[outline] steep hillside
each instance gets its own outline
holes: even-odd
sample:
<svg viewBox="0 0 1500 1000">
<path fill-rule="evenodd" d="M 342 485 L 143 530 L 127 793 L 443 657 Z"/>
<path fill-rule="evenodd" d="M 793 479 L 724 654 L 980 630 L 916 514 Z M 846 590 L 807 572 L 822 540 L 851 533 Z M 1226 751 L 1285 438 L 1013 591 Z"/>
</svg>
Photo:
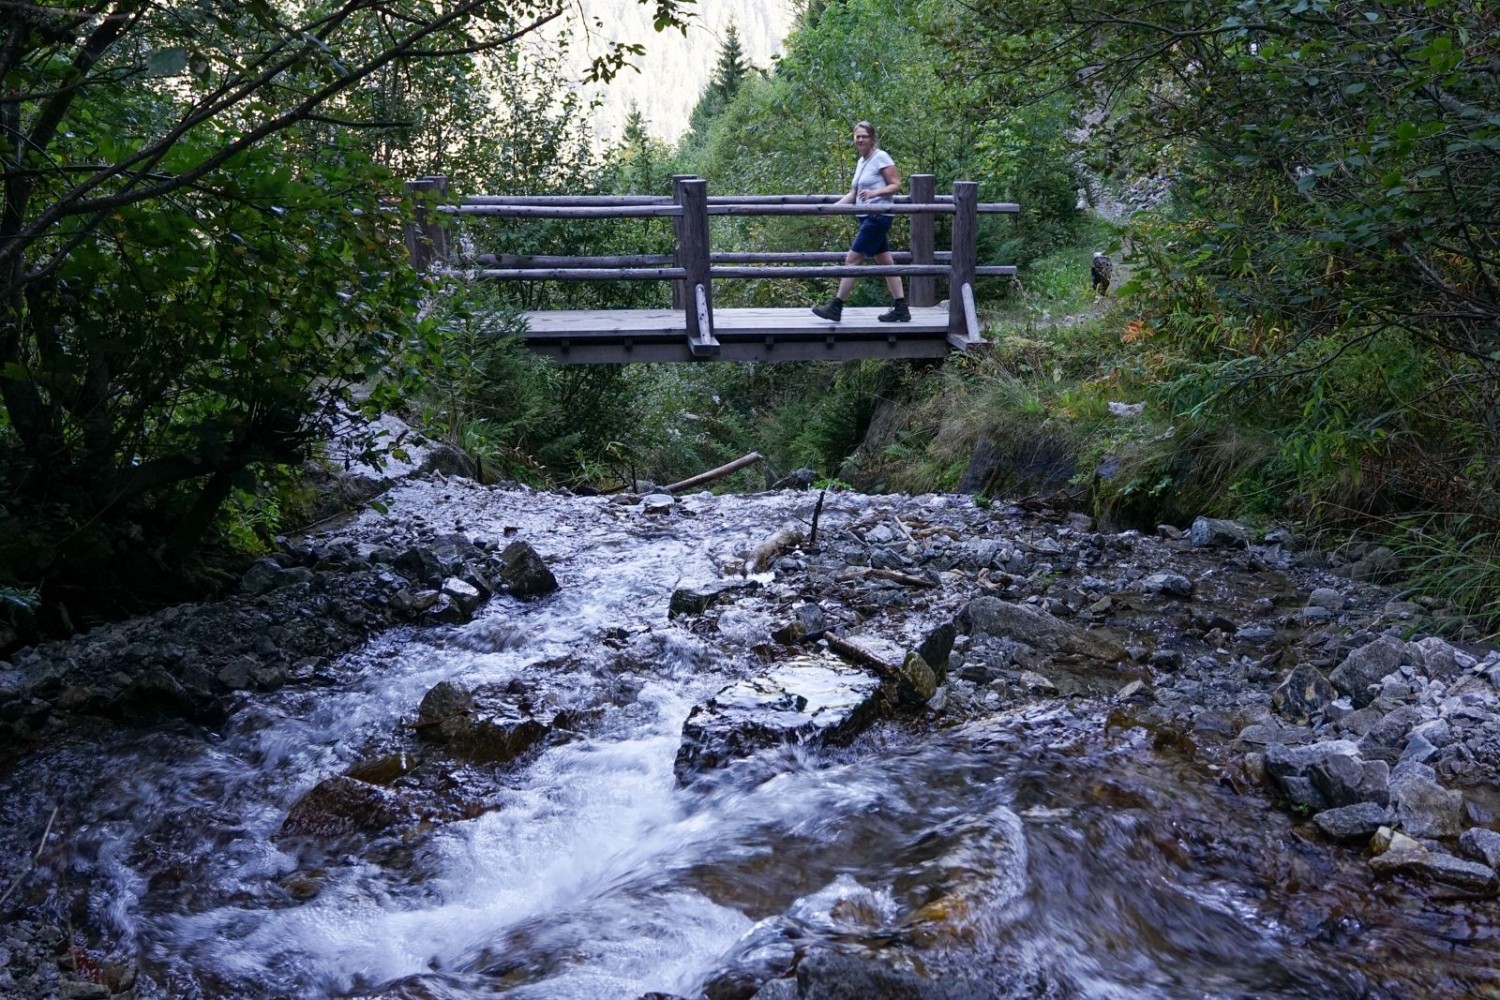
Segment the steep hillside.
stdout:
<svg viewBox="0 0 1500 1000">
<path fill-rule="evenodd" d="M 625 72 L 600 91 L 603 101 L 596 130 L 603 141 L 618 138 L 632 101 L 639 107 L 654 135 L 674 143 L 686 129 L 690 113 L 710 78 L 727 27 L 736 25 L 745 55 L 755 65 L 765 69 L 779 50 L 795 17 L 794 0 L 719 0 L 698 5 L 697 18 L 685 37 L 677 32 L 657 34 L 651 27 L 652 8 L 635 0 L 582 0 L 590 22 L 589 48 L 596 52 L 615 41 L 644 43 L 647 53 L 635 61 L 641 72 Z M 595 18 L 604 24 L 602 32 L 593 28 Z"/>
</svg>

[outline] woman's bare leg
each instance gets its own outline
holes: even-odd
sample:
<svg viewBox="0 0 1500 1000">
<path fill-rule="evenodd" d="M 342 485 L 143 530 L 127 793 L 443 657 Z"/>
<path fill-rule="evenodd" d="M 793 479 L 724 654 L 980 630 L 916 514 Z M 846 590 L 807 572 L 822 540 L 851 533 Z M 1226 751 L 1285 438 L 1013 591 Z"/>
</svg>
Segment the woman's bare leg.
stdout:
<svg viewBox="0 0 1500 1000">
<path fill-rule="evenodd" d="M 846 301 L 856 282 L 855 277 L 845 277 L 840 280 L 837 293 L 837 298 Z M 862 264 L 865 259 L 864 255 L 851 250 L 846 255 L 845 261 L 846 265 L 855 265 Z"/>
<path fill-rule="evenodd" d="M 900 299 L 904 297 L 903 284 L 901 276 L 886 276 L 885 281 L 889 293 L 893 299 Z M 895 265 L 893 253 L 887 251 L 876 255 L 874 259 L 875 263 L 882 265 Z"/>
</svg>

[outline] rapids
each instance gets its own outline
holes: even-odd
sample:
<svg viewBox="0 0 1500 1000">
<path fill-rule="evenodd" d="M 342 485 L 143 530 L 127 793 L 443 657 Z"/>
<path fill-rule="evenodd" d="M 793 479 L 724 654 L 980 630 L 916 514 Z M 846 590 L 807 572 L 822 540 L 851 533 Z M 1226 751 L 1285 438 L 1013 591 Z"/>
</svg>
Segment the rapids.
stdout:
<svg viewBox="0 0 1500 1000">
<path fill-rule="evenodd" d="M 666 613 L 674 589 L 707 584 L 786 520 L 811 517 L 811 494 L 684 498 L 669 518 L 596 499 L 498 491 L 457 495 L 430 483 L 395 490 L 386 516 L 370 511 L 338 531 L 356 536 L 389 518 L 418 517 L 478 536 L 527 538 L 557 575 L 561 589 L 532 603 L 496 596 L 468 625 L 390 631 L 341 661 L 327 683 L 243 696 L 224 726 L 91 727 L 28 751 L 0 779 L 0 884 L 22 871 L 55 807 L 53 831 L 9 906 L 69 928 L 76 975 L 131 968 L 136 997 L 623 998 L 660 994 L 745 998 L 819 949 L 861 956 L 947 984 L 956 995 L 1003 998 L 1435 998 L 1493 995 L 1500 917 L 1491 901 L 1464 900 L 1373 877 L 1357 852 L 1322 841 L 1255 792 L 1244 793 L 1185 747 L 1118 723 L 1104 700 L 1057 699 L 951 725 L 938 715 L 881 724 L 840 751 L 780 748 L 680 787 L 672 771 L 687 713 L 729 683 L 769 667 L 764 645 L 792 594 L 772 573 L 707 627 Z M 408 727 L 425 692 L 443 680 L 516 691 L 589 723 L 505 767 L 450 758 L 413 739 Z M 377 764 L 436 804 L 418 823 L 321 840 L 280 835 L 289 810 L 321 780 Z M 835 495 L 822 513 L 820 531 L 836 532 L 889 499 Z M 965 498 L 932 498 L 925 508 L 975 520 L 988 516 Z"/>
</svg>

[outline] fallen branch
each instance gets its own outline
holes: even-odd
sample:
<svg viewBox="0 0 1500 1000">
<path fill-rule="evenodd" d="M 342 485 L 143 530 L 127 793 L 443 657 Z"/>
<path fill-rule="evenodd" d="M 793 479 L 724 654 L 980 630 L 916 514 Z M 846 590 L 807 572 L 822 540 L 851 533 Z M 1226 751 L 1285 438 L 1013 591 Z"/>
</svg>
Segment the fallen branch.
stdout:
<svg viewBox="0 0 1500 1000">
<path fill-rule="evenodd" d="M 779 555 L 788 550 L 802 544 L 805 538 L 800 527 L 794 523 L 789 522 L 754 549 L 751 555 L 750 561 L 752 572 L 764 572 Z"/>
<path fill-rule="evenodd" d="M 818 527 L 819 519 L 827 491 L 826 488 L 820 491 L 812 516 L 811 529 L 808 544 L 809 550 L 816 550 Z"/>
<path fill-rule="evenodd" d="M 894 570 L 870 567 L 848 567 L 837 574 L 835 578 L 839 583 L 857 579 L 874 578 L 887 580 L 910 586 L 926 588 L 936 587 L 937 583 L 925 577 Z"/>
<path fill-rule="evenodd" d="M 900 681 L 904 680 L 900 668 L 877 656 L 864 648 L 829 632 L 824 637 L 831 650 L 854 664 L 870 668 L 886 679 Z"/>
<path fill-rule="evenodd" d="M 753 463 L 764 460 L 758 452 L 753 452 L 719 467 L 706 471 L 690 478 L 662 488 L 664 492 L 671 493 L 695 487 L 714 480 L 731 474 Z"/>
<path fill-rule="evenodd" d="M 18 873 L 10 886 L 0 898 L 1 907 L 5 902 L 24 880 L 25 876 L 35 869 L 43 852 L 58 812 L 58 807 L 54 806 L 37 848 L 31 857 L 27 868 L 23 871 Z"/>
</svg>

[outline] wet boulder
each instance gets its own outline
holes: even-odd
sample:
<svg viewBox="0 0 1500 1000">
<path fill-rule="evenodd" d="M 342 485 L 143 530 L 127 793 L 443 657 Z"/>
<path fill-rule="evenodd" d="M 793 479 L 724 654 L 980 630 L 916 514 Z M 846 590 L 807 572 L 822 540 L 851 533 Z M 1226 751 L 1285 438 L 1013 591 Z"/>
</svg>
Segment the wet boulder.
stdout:
<svg viewBox="0 0 1500 1000">
<path fill-rule="evenodd" d="M 416 727 L 420 736 L 429 741 L 446 745 L 459 756 L 480 763 L 509 763 L 524 754 L 548 735 L 550 727 L 521 708 L 503 702 L 480 705 L 469 691 L 451 682 L 446 681 L 434 686 L 423 698 Z"/>
<path fill-rule="evenodd" d="M 464 688 L 450 681 L 443 681 L 431 688 L 424 696 L 419 706 L 417 730 L 425 738 L 439 742 L 447 741 L 465 724 L 474 708 L 473 696 Z"/>
<path fill-rule="evenodd" d="M 759 588 L 759 583 L 752 581 L 730 581 L 701 587 L 681 588 L 674 591 L 670 599 L 668 614 L 669 618 L 699 615 L 711 607 L 739 593 L 752 592 Z"/>
<path fill-rule="evenodd" d="M 980 597 L 968 603 L 958 616 L 957 629 L 971 635 L 990 635 L 1011 638 L 1043 651 L 1079 655 L 1111 662 L 1128 659 L 1128 652 L 1116 642 L 1103 636 L 1069 624 L 1036 607 L 1008 602 L 992 597 Z"/>
<path fill-rule="evenodd" d="M 293 805 L 278 834 L 279 838 L 304 837 L 326 842 L 353 836 L 373 836 L 415 821 L 417 817 L 404 797 L 396 792 L 342 775 L 320 781 Z"/>
<path fill-rule="evenodd" d="M 498 556 L 499 574 L 507 589 L 514 596 L 522 598 L 542 596 L 558 589 L 557 580 L 536 551 L 525 541 L 513 541 Z"/>
<path fill-rule="evenodd" d="M 475 612 L 484 601 L 485 596 L 477 587 L 465 580 L 458 577 L 449 577 L 443 582 L 441 593 L 447 598 L 455 612 L 458 624 L 471 620 Z"/>
<path fill-rule="evenodd" d="M 520 713 L 501 713 L 469 721 L 459 729 L 452 739 L 453 747 L 467 759 L 479 763 L 499 764 L 508 763 L 523 755 L 543 740 L 549 733 L 550 727 L 536 718 Z"/>
<path fill-rule="evenodd" d="M 1369 861 L 1371 869 L 1381 875 L 1402 875 L 1475 892 L 1491 892 L 1497 887 L 1497 877 L 1495 870 L 1483 864 L 1458 858 L 1445 853 L 1430 851 L 1418 847 L 1391 850 L 1373 857 Z"/>
<path fill-rule="evenodd" d="M 871 959 L 830 953 L 813 953 L 798 965 L 796 980 L 799 1000 L 940 1000 L 956 1000 L 960 996 L 971 996 L 975 994 L 957 994 L 944 985 Z"/>
<path fill-rule="evenodd" d="M 1384 805 L 1390 801 L 1389 768 L 1383 761 L 1365 761 L 1360 757 L 1356 743 L 1345 740 L 1328 740 L 1305 746 L 1290 747 L 1276 742 L 1267 746 L 1263 757 L 1266 773 L 1294 806 L 1318 811 L 1365 802 Z"/>
<path fill-rule="evenodd" d="M 693 709 L 685 723 L 674 770 L 680 783 L 686 783 L 698 774 L 771 747 L 789 744 L 819 747 L 846 744 L 878 718 L 881 682 L 877 677 L 833 659 L 821 657 L 800 657 L 759 676 L 732 684 Z"/>
<path fill-rule="evenodd" d="M 1320 811 L 1313 818 L 1315 825 L 1326 835 L 1337 840 L 1366 840 L 1392 821 L 1390 810 L 1371 801 Z"/>
</svg>

